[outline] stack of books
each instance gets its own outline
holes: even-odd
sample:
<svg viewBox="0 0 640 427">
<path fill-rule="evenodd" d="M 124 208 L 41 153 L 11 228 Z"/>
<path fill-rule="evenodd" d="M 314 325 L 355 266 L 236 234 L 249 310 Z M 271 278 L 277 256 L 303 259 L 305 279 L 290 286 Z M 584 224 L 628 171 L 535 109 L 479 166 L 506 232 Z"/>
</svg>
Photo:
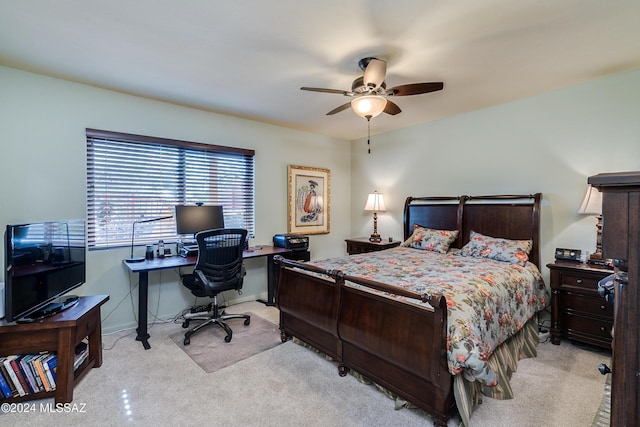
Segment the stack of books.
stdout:
<svg viewBox="0 0 640 427">
<path fill-rule="evenodd" d="M 1 396 L 8 399 L 13 397 L 22 396 L 43 392 L 55 391 L 56 387 L 56 376 L 57 356 L 55 352 L 44 352 L 37 354 L 11 355 L 0 358 L 0 392 Z M 74 366 L 74 371 L 88 358 L 88 344 L 83 340 L 75 349 Z"/>
</svg>

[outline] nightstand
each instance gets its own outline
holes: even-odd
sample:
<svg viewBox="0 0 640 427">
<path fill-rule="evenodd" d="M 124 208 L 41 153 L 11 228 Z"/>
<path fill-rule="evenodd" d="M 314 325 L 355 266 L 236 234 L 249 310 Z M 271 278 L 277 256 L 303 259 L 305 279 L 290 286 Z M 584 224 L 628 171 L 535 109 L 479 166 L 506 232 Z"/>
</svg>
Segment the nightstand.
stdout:
<svg viewBox="0 0 640 427">
<path fill-rule="evenodd" d="M 402 243 L 399 240 L 390 242 L 388 240 L 384 240 L 380 242 L 371 242 L 368 237 L 359 237 L 345 240 L 347 244 L 347 253 L 350 255 L 378 251 L 387 249 L 399 246 Z"/>
<path fill-rule="evenodd" d="M 602 267 L 592 266 L 576 263 L 558 261 L 547 265 L 550 270 L 551 304 L 551 326 L 550 330 L 552 343 L 558 345 L 562 337 L 606 348 L 611 349 L 614 306 L 597 293 L 598 281 L 614 272 Z"/>
</svg>

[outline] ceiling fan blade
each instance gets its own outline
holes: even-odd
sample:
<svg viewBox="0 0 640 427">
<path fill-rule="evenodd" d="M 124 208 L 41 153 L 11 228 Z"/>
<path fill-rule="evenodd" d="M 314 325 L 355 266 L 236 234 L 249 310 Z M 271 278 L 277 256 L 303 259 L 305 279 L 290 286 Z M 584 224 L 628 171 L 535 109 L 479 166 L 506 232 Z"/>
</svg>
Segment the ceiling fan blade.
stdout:
<svg viewBox="0 0 640 427">
<path fill-rule="evenodd" d="M 387 102 L 384 110 L 383 111 L 384 113 L 392 115 L 396 115 L 402 111 L 398 105 L 387 99 Z"/>
<path fill-rule="evenodd" d="M 438 91 L 443 89 L 443 82 L 431 82 L 429 83 L 421 83 L 407 84 L 394 87 L 388 90 L 387 93 L 388 95 L 399 96 L 405 96 L 421 94 Z"/>
<path fill-rule="evenodd" d="M 386 62 L 375 58 L 370 58 L 368 63 L 364 71 L 364 77 L 363 81 L 365 86 L 375 88 L 380 86 L 384 81 L 386 73 Z"/>
<path fill-rule="evenodd" d="M 332 110 L 325 115 L 333 115 L 342 111 L 346 109 L 350 108 L 351 104 L 352 103 L 348 102 Z"/>
<path fill-rule="evenodd" d="M 337 94 L 341 94 L 347 96 L 347 92 L 343 90 L 330 89 L 324 88 L 306 87 L 302 87 L 299 89 L 307 91 L 319 92 Z"/>
</svg>

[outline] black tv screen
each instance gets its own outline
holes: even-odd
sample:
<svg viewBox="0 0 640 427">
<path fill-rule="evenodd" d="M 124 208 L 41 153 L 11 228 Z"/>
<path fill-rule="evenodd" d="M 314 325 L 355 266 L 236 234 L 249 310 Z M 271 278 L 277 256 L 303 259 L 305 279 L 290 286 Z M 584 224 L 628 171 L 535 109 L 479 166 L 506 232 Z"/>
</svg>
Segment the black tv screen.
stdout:
<svg viewBox="0 0 640 427">
<path fill-rule="evenodd" d="M 213 229 L 224 228 L 224 223 L 223 206 L 187 205 L 175 205 L 176 230 L 178 235 L 189 235 L 193 236 L 197 233 L 201 231 Z"/>
<path fill-rule="evenodd" d="M 86 282 L 86 250 L 85 223 L 84 219 L 8 225 L 5 234 L 5 317 L 8 322 L 49 314 L 53 305 L 61 306 L 56 300 L 71 290 Z"/>
</svg>

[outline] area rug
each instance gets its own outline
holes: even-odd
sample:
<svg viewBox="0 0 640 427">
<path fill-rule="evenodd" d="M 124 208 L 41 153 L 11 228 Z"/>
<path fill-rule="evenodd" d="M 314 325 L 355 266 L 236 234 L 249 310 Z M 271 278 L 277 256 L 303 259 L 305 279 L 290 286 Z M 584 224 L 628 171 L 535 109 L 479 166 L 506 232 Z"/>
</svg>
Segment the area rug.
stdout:
<svg viewBox="0 0 640 427">
<path fill-rule="evenodd" d="M 247 312 L 251 317 L 250 325 L 244 326 L 244 319 L 229 319 L 229 325 L 233 332 L 232 339 L 228 344 L 223 338 L 227 335 L 222 328 L 216 325 L 207 326 L 192 336 L 189 346 L 183 345 L 185 329 L 170 335 L 171 339 L 207 373 L 214 372 L 266 350 L 272 348 L 281 343 L 279 329 L 277 325 L 253 313 Z M 197 325 L 197 321 L 192 321 L 190 327 Z"/>
</svg>

